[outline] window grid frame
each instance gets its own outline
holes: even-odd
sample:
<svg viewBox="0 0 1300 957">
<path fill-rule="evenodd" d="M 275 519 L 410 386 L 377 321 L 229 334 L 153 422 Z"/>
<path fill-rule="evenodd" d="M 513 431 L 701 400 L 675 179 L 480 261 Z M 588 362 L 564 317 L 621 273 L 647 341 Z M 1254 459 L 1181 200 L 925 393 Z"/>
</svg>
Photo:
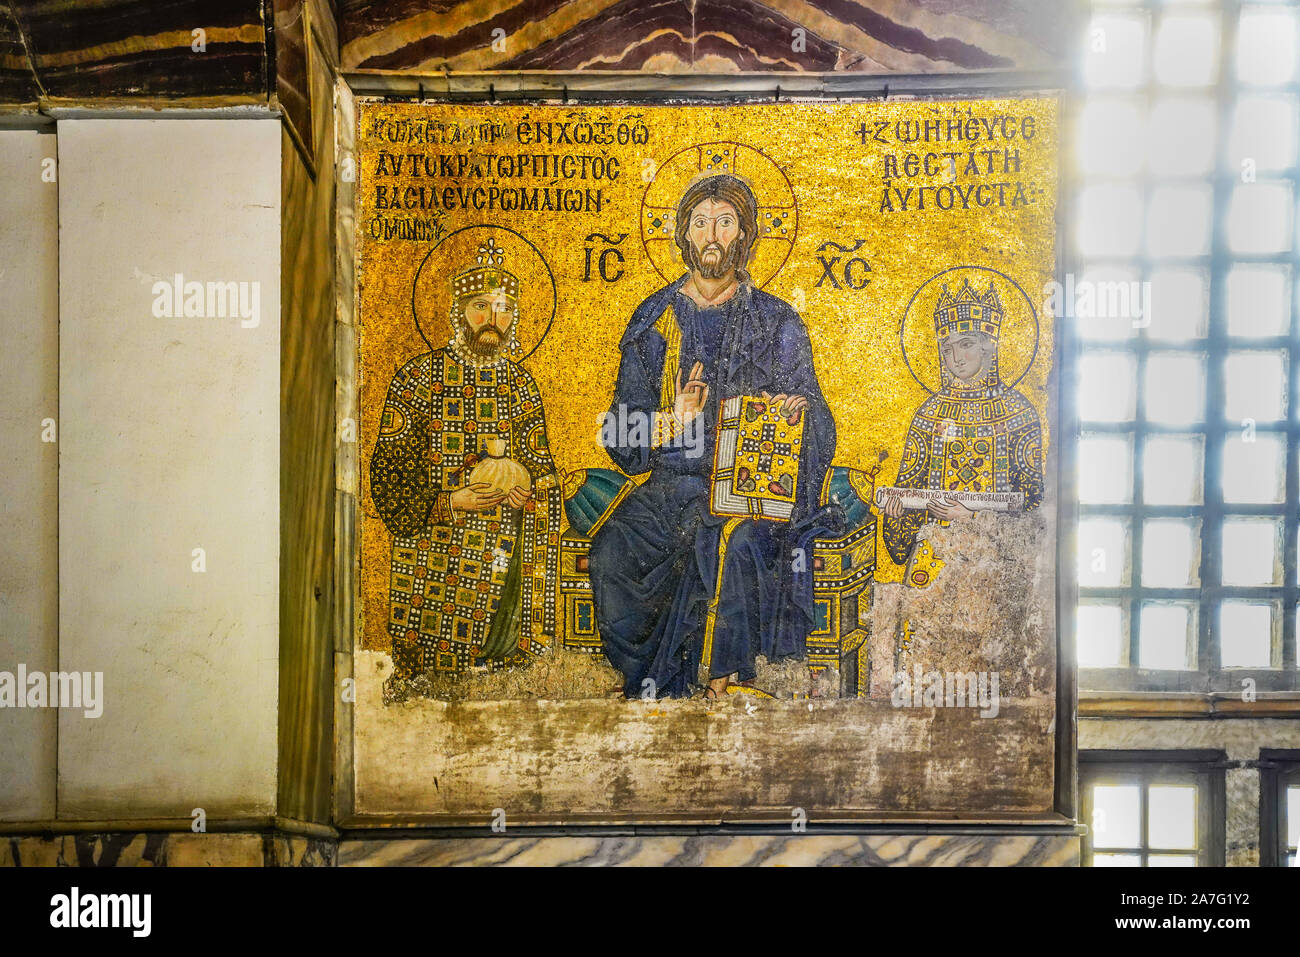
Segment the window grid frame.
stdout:
<svg viewBox="0 0 1300 957">
<path fill-rule="evenodd" d="M 1191 849 L 1152 848 L 1149 843 L 1149 788 L 1154 785 L 1193 785 L 1197 790 L 1195 867 L 1224 867 L 1226 851 L 1226 754 L 1220 751 L 1080 751 L 1079 762 L 1080 819 L 1089 829 L 1082 843 L 1080 866 L 1092 867 L 1097 852 L 1093 845 L 1095 803 L 1092 789 L 1098 785 L 1136 785 L 1139 789 L 1139 847 L 1129 848 L 1104 847 L 1099 850 L 1103 854 L 1120 853 L 1140 856 L 1140 867 L 1147 868 L 1152 855 L 1189 855 Z"/>
<path fill-rule="evenodd" d="M 1297 855 L 1297 849 L 1288 844 L 1287 788 L 1300 788 L 1300 749 L 1262 749 L 1260 753 L 1260 867 L 1287 867 L 1290 858 Z"/>
<path fill-rule="evenodd" d="M 1067 263 L 1077 276 L 1087 267 L 1118 267 L 1133 271 L 1139 283 L 1149 282 L 1154 269 L 1183 267 L 1201 271 L 1205 277 L 1208 314 L 1204 337 L 1166 342 L 1142 332 L 1119 338 L 1084 338 L 1073 322 L 1068 323 L 1074 357 L 1117 351 L 1134 356 L 1135 406 L 1132 421 L 1086 423 L 1076 416 L 1077 438 L 1112 435 L 1132 440 L 1130 502 L 1110 504 L 1077 503 L 1073 524 L 1091 518 L 1113 518 L 1127 523 L 1128 585 L 1079 587 L 1079 600 L 1119 605 L 1122 624 L 1120 642 L 1128 663 L 1116 668 L 1080 668 L 1082 689 L 1110 691 L 1241 691 L 1241 679 L 1252 678 L 1259 690 L 1300 690 L 1296 669 L 1297 543 L 1300 520 L 1300 419 L 1297 415 L 1297 377 L 1300 373 L 1300 150 L 1300 128 L 1296 133 L 1290 167 L 1257 175 L 1255 183 L 1289 183 L 1291 195 L 1289 252 L 1234 253 L 1229 249 L 1227 231 L 1231 200 L 1241 180 L 1228 145 L 1234 110 L 1241 95 L 1288 96 L 1300 103 L 1300 79 L 1272 85 L 1240 84 L 1235 75 L 1237 28 L 1243 10 L 1269 9 L 1248 0 L 1222 0 L 1170 8 L 1163 0 L 1142 0 L 1136 3 L 1094 2 L 1090 14 L 1138 15 L 1144 23 L 1142 82 L 1132 88 L 1082 88 L 1080 107 L 1091 98 L 1138 103 L 1147 114 L 1161 96 L 1210 99 L 1216 115 L 1215 150 L 1208 173 L 1158 176 L 1146 161 L 1134 176 L 1087 175 L 1076 170 L 1069 198 L 1077 204 L 1082 185 L 1123 184 L 1136 188 L 1144 217 L 1138 252 L 1130 256 L 1083 256 L 1069 230 Z M 1278 435 L 1283 441 L 1283 501 L 1269 504 L 1224 503 L 1222 492 L 1223 456 L 1232 436 L 1244 427 L 1225 420 L 1225 365 L 1231 349 L 1283 351 L 1286 382 L 1284 417 L 1275 422 L 1255 423 L 1255 434 Z M 1154 43 L 1163 15 L 1201 12 L 1218 18 L 1218 76 L 1207 86 L 1177 87 L 1159 85 L 1154 78 Z M 1145 246 L 1153 190 L 1164 184 L 1209 186 L 1211 197 L 1209 251 L 1199 256 L 1152 256 Z M 1287 312 L 1284 335 L 1255 338 L 1227 334 L 1226 279 L 1234 265 L 1278 265 L 1287 271 Z M 1144 395 L 1146 370 L 1151 353 L 1205 356 L 1205 403 L 1200 424 L 1178 425 L 1147 422 Z M 1222 530 L 1226 518 L 1265 516 L 1281 520 L 1281 584 L 1256 586 L 1222 585 Z M 1146 440 L 1163 435 L 1203 437 L 1200 505 L 1154 505 L 1145 503 L 1143 491 Z M 1175 588 L 1142 585 L 1143 524 L 1151 518 L 1181 518 L 1200 522 L 1199 585 Z M 1140 670 L 1142 605 L 1149 601 L 1176 600 L 1190 604 L 1196 617 L 1195 660 L 1187 671 Z M 1230 599 L 1268 600 L 1278 616 L 1270 633 L 1270 668 L 1221 668 L 1219 610 Z M 1297 5 L 1288 2 L 1271 8 L 1295 12 Z"/>
</svg>

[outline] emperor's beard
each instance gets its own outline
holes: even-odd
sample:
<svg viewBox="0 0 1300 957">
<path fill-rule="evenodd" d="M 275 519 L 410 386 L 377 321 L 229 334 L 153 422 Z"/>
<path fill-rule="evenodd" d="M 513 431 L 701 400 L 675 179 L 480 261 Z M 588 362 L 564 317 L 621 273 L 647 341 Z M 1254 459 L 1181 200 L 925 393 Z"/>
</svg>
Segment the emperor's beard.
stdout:
<svg viewBox="0 0 1300 957">
<path fill-rule="evenodd" d="M 706 262 L 703 255 L 704 251 L 696 249 L 693 244 L 689 244 L 690 254 L 688 264 L 692 270 L 707 279 L 720 279 L 742 265 L 741 259 L 745 252 L 744 244 L 738 235 L 723 251 L 722 255 L 712 262 Z M 721 246 L 715 242 L 706 245 L 705 249 Z"/>
<path fill-rule="evenodd" d="M 475 332 L 464 319 L 461 319 L 460 337 L 466 348 L 474 355 L 480 358 L 489 359 L 498 359 L 508 346 L 508 339 L 494 326 L 487 326 Z"/>
</svg>

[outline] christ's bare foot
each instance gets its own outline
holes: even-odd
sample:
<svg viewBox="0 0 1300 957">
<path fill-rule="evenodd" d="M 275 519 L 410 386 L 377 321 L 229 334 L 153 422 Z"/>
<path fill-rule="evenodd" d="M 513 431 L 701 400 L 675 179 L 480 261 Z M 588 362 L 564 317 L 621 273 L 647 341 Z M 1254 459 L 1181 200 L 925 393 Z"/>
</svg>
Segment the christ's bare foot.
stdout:
<svg viewBox="0 0 1300 957">
<path fill-rule="evenodd" d="M 728 691 L 726 691 L 731 676 L 723 676 L 725 677 L 710 679 L 706 697 L 712 699 L 719 699 L 724 697 Z"/>
</svg>

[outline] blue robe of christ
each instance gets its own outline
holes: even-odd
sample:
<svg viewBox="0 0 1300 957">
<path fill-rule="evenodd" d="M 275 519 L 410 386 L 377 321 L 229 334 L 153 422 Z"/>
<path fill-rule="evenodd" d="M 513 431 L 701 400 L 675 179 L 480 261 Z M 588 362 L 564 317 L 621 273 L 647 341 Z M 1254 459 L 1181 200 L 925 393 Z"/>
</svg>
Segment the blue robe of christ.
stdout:
<svg viewBox="0 0 1300 957">
<path fill-rule="evenodd" d="M 628 430 L 606 449 L 617 466 L 629 475 L 650 474 L 615 510 L 593 537 L 589 566 L 597 621 L 606 657 L 624 675 L 626 696 L 684 696 L 703 679 L 734 675 L 741 681 L 754 679 L 756 655 L 774 659 L 805 656 L 807 635 L 813 628 L 812 541 L 825 534 L 844 534 L 844 518 L 837 506 L 819 507 L 820 493 L 835 449 L 836 427 L 815 375 L 808 333 L 790 305 L 742 280 L 735 295 L 720 305 L 703 309 L 680 291 L 686 276 L 648 297 L 636 310 L 621 340 L 621 361 L 610 413 L 624 423 L 638 413 L 647 418 L 664 407 L 664 361 L 675 359 L 684 383 L 698 360 L 709 392 L 695 441 L 653 445 L 653 430 Z M 722 399 L 763 393 L 805 396 L 808 400 L 794 511 L 789 523 L 711 515 L 709 505 L 718 415 Z M 707 639 L 709 603 L 717 591 L 716 615 Z M 668 342 L 680 338 L 679 355 L 667 358 Z M 706 643 L 712 660 L 701 663 Z"/>
</svg>

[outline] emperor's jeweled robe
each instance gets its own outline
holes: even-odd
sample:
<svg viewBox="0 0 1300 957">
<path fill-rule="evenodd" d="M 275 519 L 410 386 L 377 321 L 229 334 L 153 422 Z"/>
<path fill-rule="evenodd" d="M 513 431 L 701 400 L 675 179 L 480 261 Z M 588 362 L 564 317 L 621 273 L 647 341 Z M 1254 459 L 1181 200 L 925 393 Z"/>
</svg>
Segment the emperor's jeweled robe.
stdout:
<svg viewBox="0 0 1300 957">
<path fill-rule="evenodd" d="M 504 358 L 485 363 L 463 357 L 450 347 L 415 357 L 397 372 L 388 391 L 370 471 L 371 496 L 393 537 L 388 628 L 398 669 L 464 672 L 475 666 L 503 667 L 544 651 L 555 632 L 555 596 L 562 499 L 548 445 L 541 396 L 528 371 Z M 450 493 L 469 484 L 470 470 L 484 456 L 487 436 L 506 439 L 507 455 L 525 466 L 533 479 L 533 497 L 521 510 L 504 502 L 487 511 L 459 511 L 450 505 Z"/>
</svg>

